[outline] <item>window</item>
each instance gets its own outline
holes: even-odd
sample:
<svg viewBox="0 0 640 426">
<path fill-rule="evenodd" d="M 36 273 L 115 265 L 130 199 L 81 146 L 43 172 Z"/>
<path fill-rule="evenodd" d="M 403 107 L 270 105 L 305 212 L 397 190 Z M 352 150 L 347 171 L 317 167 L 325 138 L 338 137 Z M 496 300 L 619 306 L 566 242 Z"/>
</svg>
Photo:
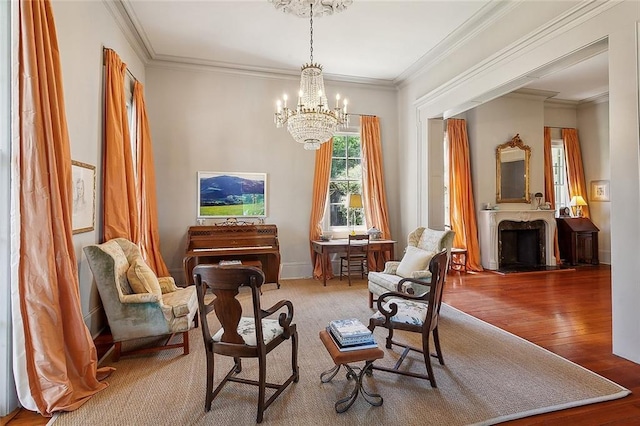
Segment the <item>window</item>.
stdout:
<svg viewBox="0 0 640 426">
<path fill-rule="evenodd" d="M 566 170 L 566 160 L 563 140 L 552 140 L 552 160 L 553 168 L 554 188 L 555 204 L 556 210 L 569 206 L 569 194 Z"/>
<path fill-rule="evenodd" d="M 334 135 L 327 209 L 325 216 L 326 228 L 336 232 L 351 230 L 365 230 L 364 212 L 362 208 L 348 209 L 346 205 L 349 194 L 362 194 L 362 160 L 360 136 L 356 133 L 341 133 Z"/>
</svg>

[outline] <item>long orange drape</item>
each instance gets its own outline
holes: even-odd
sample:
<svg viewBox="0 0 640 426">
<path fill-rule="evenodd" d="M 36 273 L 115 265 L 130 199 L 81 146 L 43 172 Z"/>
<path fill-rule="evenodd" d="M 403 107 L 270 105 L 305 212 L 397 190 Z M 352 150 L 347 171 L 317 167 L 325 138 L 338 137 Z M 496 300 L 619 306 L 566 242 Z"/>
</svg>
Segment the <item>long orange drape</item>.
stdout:
<svg viewBox="0 0 640 426">
<path fill-rule="evenodd" d="M 368 228 L 374 226 L 382 232 L 381 237 L 385 239 L 391 239 L 386 193 L 384 180 L 381 141 L 379 118 L 371 116 L 361 116 L 360 120 L 361 130 L 363 186 L 364 206 L 366 224 Z M 393 253 L 382 253 L 381 257 L 377 258 L 370 253 L 368 263 L 368 270 L 379 270 L 384 266 L 384 262 L 391 259 Z"/>
<path fill-rule="evenodd" d="M 310 216 L 309 237 L 310 241 L 314 240 L 318 240 L 322 232 L 322 221 L 327 197 L 333 146 L 333 138 L 327 142 L 322 144 L 320 148 L 316 153 L 311 213 Z M 310 247 L 312 266 L 313 264 L 313 277 L 316 279 L 322 279 L 322 264 L 321 257 Z M 325 266 L 326 278 L 330 279 L 334 277 L 330 258 L 327 258 Z"/>
<path fill-rule="evenodd" d="M 544 127 L 544 136 L 543 140 L 544 144 L 543 150 L 544 152 L 544 176 L 545 200 L 551 204 L 551 208 L 555 210 L 555 187 L 553 171 L 552 151 L 551 134 L 551 129 L 548 127 Z M 554 255 L 556 259 L 556 263 L 560 263 L 559 248 L 557 236 L 557 229 L 554 236 Z"/>
<path fill-rule="evenodd" d="M 475 206 L 471 178 L 468 138 L 465 119 L 447 119 L 447 134 L 450 146 L 449 153 L 449 166 L 450 176 L 449 183 L 450 223 L 455 234 L 453 246 L 467 249 L 466 269 L 474 271 L 482 271 L 477 227 Z"/>
<path fill-rule="evenodd" d="M 157 276 L 170 276 L 169 271 L 160 253 L 160 239 L 158 229 L 156 185 L 151 136 L 144 97 L 143 85 L 137 80 L 134 85 L 133 99 L 136 112 L 137 134 L 137 178 L 136 188 L 139 216 L 140 246 L 143 257 L 148 265 L 153 269 Z"/>
<path fill-rule="evenodd" d="M 20 122 L 19 163 L 20 177 L 20 259 L 18 269 L 18 293 L 20 315 L 22 319 L 22 329 L 14 332 L 14 342 L 19 342 L 16 332 L 24 333 L 24 351 L 16 364 L 15 376 L 28 375 L 28 390 L 18 386 L 18 395 L 24 407 L 38 410 L 43 416 L 51 416 L 52 412 L 74 410 L 94 394 L 108 386 L 98 380 L 96 349 L 82 317 L 78 287 L 77 263 L 72 238 L 72 194 L 71 157 L 64 102 L 60 62 L 55 25 L 49 0 L 26 0 L 20 2 L 20 63 L 19 100 Z"/>
<path fill-rule="evenodd" d="M 115 52 L 110 49 L 105 49 L 105 120 L 104 125 L 105 137 L 103 163 L 103 180 L 105 184 L 103 191 L 103 242 L 118 237 L 125 238 L 139 245 L 139 229 L 134 172 L 127 118 L 126 102 L 124 89 L 126 66 Z"/>
<path fill-rule="evenodd" d="M 587 201 L 588 198 L 586 189 L 584 172 L 580 146 L 577 129 L 567 128 L 562 128 L 562 134 L 565 150 L 567 173 L 570 199 L 574 196 L 580 195 Z M 582 211 L 584 217 L 589 218 L 590 216 L 588 206 L 583 206 Z"/>
</svg>

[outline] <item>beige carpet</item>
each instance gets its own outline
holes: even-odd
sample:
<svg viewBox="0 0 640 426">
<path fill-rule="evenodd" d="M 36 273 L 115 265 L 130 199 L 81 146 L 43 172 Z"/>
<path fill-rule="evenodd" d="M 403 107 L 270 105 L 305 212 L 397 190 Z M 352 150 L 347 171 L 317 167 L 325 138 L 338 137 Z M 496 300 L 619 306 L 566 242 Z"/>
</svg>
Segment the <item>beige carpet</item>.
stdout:
<svg viewBox="0 0 640 426">
<path fill-rule="evenodd" d="M 299 348 L 300 381 L 287 389 L 265 412 L 264 425 L 312 425 L 392 424 L 451 425 L 490 424 L 540 413 L 623 397 L 629 393 L 625 388 L 537 346 L 446 305 L 441 310 L 440 335 L 446 366 L 433 362 L 438 389 L 431 388 L 428 381 L 404 377 L 378 371 L 366 381 L 370 389 L 382 395 L 385 401 L 381 407 L 371 407 L 360 396 L 348 412 L 336 414 L 333 402 L 351 392 L 353 384 L 340 372 L 330 383 L 322 384 L 318 376 L 333 364 L 318 337 L 318 331 L 334 318 L 356 317 L 367 323 L 371 312 L 367 306 L 366 282 L 360 281 L 350 287 L 343 281 L 331 280 L 327 287 L 310 280 L 288 280 L 277 291 L 273 285 L 264 286 L 263 306 L 270 306 L 281 298 L 293 301 L 300 339 Z M 110 385 L 76 411 L 62 414 L 51 420 L 56 426 L 77 425 L 245 425 L 255 424 L 257 387 L 233 383 L 228 384 L 213 402 L 212 411 L 204 413 L 205 365 L 201 331 L 199 327 L 190 333 L 192 351 L 187 357 L 174 350 L 154 355 L 123 358 L 117 363 L 102 363 L 118 368 L 108 380 Z M 268 380 L 278 380 L 286 376 L 289 363 L 290 345 L 287 341 L 269 355 Z M 216 356 L 216 383 L 232 365 L 226 357 Z M 243 376 L 255 376 L 257 369 L 254 360 L 244 360 Z M 415 355 L 404 363 L 417 371 L 424 372 L 424 363 Z M 382 363 L 392 365 L 398 354 L 387 349 Z M 398 332 L 398 336 L 416 344 L 420 341 L 410 334 Z M 383 330 L 377 329 L 375 335 L 383 348 Z"/>
</svg>

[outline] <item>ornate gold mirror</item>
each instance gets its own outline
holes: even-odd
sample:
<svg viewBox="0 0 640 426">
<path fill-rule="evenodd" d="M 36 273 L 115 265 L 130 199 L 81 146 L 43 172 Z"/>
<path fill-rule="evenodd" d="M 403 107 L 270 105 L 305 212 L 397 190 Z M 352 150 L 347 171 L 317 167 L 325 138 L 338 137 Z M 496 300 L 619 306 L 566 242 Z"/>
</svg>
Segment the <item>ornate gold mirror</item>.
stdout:
<svg viewBox="0 0 640 426">
<path fill-rule="evenodd" d="M 529 165 L 531 148 L 523 143 L 518 133 L 510 141 L 498 146 L 496 150 L 497 169 L 496 188 L 496 203 L 531 203 L 529 191 Z"/>
</svg>

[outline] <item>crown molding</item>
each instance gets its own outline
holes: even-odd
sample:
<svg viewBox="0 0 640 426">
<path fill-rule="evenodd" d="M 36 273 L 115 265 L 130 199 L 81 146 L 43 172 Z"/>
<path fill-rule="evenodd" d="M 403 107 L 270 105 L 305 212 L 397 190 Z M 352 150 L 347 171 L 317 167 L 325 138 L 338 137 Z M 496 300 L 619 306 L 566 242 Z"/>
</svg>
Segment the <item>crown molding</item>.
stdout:
<svg viewBox="0 0 640 426">
<path fill-rule="evenodd" d="M 606 92 L 601 94 L 579 101 L 578 106 L 578 108 L 580 108 L 592 106 L 596 104 L 600 104 L 602 103 L 609 102 L 609 92 Z"/>
<path fill-rule="evenodd" d="M 170 69 L 184 71 L 192 71 L 216 73 L 280 80 L 300 81 L 300 70 L 288 70 L 273 68 L 245 66 L 241 66 L 237 64 L 211 61 L 194 58 L 177 57 L 168 55 L 156 55 L 157 57 L 151 60 L 146 64 L 148 68 L 165 69 Z M 365 78 L 323 73 L 324 81 L 354 85 L 373 86 L 377 89 L 383 90 L 398 91 L 392 80 Z"/>
<path fill-rule="evenodd" d="M 510 62 L 528 51 L 557 36 L 570 30 L 597 15 L 602 13 L 621 2 L 619 1 L 601 2 L 597 0 L 590 0 L 581 2 L 555 19 L 546 23 L 533 32 L 526 35 L 502 49 L 463 73 L 417 99 L 414 103 L 417 107 L 422 107 L 442 97 L 462 84 L 468 81 L 488 73 L 506 63 Z M 593 44 L 599 46 L 603 41 L 601 40 Z"/>
<path fill-rule="evenodd" d="M 140 31 L 141 26 L 137 22 L 137 18 L 133 18 L 134 15 L 129 6 L 123 0 L 102 0 L 107 9 L 111 14 L 127 40 L 141 60 L 146 65 L 148 61 L 153 58 L 153 52 L 150 47 L 150 43 L 145 44 L 144 39 Z"/>
<path fill-rule="evenodd" d="M 417 78 L 430 70 L 463 45 L 496 22 L 500 20 L 503 16 L 516 7 L 521 0 L 508 2 L 500 0 L 493 0 L 484 6 L 475 14 L 419 59 L 397 77 L 394 82 L 397 86 L 401 87 L 413 81 Z"/>
<path fill-rule="evenodd" d="M 571 109 L 575 110 L 581 101 L 568 100 L 566 99 L 555 99 L 551 98 L 544 101 L 544 106 L 547 107 L 563 109 Z"/>
</svg>

